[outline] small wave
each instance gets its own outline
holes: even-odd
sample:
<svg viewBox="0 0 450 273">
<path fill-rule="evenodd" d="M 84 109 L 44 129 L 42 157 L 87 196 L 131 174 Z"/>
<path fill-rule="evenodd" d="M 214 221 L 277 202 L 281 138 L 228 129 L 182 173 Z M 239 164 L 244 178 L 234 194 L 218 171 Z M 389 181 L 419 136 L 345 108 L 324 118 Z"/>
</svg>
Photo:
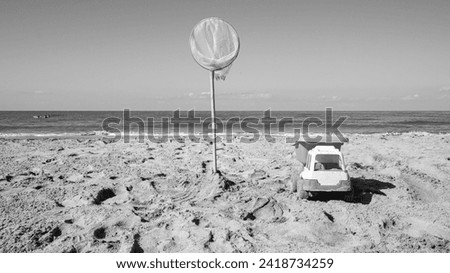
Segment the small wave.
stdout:
<svg viewBox="0 0 450 273">
<path fill-rule="evenodd" d="M 0 138 L 32 138 L 37 137 L 41 138 L 52 137 L 69 137 L 74 136 L 72 137 L 80 136 L 80 134 L 66 133 L 0 133 Z"/>
<path fill-rule="evenodd" d="M 6 139 L 17 138 L 23 139 L 30 138 L 69 138 L 88 137 L 92 137 L 111 136 L 112 134 L 106 131 L 91 131 L 89 132 L 81 132 L 75 133 L 71 132 L 55 133 L 40 133 L 42 132 L 34 133 L 0 133 L 0 138 L 8 138 Z"/>
<path fill-rule="evenodd" d="M 105 131 L 88 131 L 90 132 L 67 133 L 69 132 L 59 133 L 0 133 L 0 138 L 5 139 L 23 139 L 46 138 L 112 138 L 119 137 L 116 133 Z M 188 138 L 192 136 L 199 138 L 203 138 L 207 136 L 212 138 L 212 133 L 207 134 L 196 132 L 198 133 L 191 134 L 183 132 L 177 133 L 169 132 L 171 133 L 156 133 L 152 134 L 144 133 L 132 132 L 127 134 L 121 133 L 119 138 L 123 139 L 124 137 L 135 138 L 144 137 L 145 139 L 156 138 L 162 138 L 166 137 L 171 139 L 180 138 Z M 408 136 L 449 135 L 449 132 L 406 131 L 404 132 L 389 132 L 359 133 L 355 132 L 347 133 L 343 133 L 344 137 L 372 135 L 387 136 L 399 136 L 403 135 Z M 322 138 L 327 135 L 322 133 L 301 134 L 303 133 L 297 134 L 290 132 L 275 132 L 270 134 L 271 137 L 280 138 L 296 138 L 301 139 L 307 137 L 311 138 L 322 137 Z M 223 138 L 232 137 L 254 137 L 255 133 L 241 132 L 235 132 L 231 133 L 216 133 L 217 137 Z M 268 134 L 261 133 L 257 135 L 260 139 L 264 139 Z"/>
</svg>

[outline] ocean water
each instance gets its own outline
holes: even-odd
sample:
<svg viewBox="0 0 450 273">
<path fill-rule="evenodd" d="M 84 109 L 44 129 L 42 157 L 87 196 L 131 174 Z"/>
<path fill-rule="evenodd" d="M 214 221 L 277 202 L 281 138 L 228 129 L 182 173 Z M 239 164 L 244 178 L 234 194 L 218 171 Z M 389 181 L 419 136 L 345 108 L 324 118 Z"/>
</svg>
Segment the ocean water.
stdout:
<svg viewBox="0 0 450 273">
<path fill-rule="evenodd" d="M 48 112 L 36 111 L 0 111 L 0 137 L 17 137 L 74 136 L 104 134 L 106 132 L 113 132 L 115 127 L 122 132 L 129 126 L 125 121 L 123 111 L 52 111 Z M 333 111 L 333 123 L 340 117 L 347 118 L 339 128 L 343 134 L 348 134 L 361 133 L 359 134 L 418 132 L 439 133 L 450 133 L 450 111 Z M 311 123 L 311 118 L 319 119 L 325 124 L 325 111 L 273 111 L 270 116 L 277 122 L 271 126 L 271 132 L 275 134 L 291 133 L 296 129 L 302 129 L 305 124 Z M 240 125 L 246 124 L 250 127 L 258 129 L 262 132 L 262 125 L 261 120 L 264 116 L 264 111 L 217 111 L 216 116 L 225 126 L 218 126 L 218 133 L 223 133 L 233 127 L 233 133 L 244 132 Z M 173 125 L 174 117 L 174 111 L 131 111 L 130 116 L 142 120 L 143 132 L 157 134 L 170 134 L 177 130 Z M 209 111 L 195 111 L 195 117 L 200 121 L 204 121 L 211 116 Z M 325 125 L 318 126 L 312 123 L 308 129 L 313 133 L 325 133 Z M 110 124 L 110 128 L 101 125 L 104 120 L 113 117 L 117 118 L 117 124 Z M 292 123 L 286 123 L 283 130 L 278 129 L 282 118 L 292 119 Z M 136 134 L 140 129 L 135 123 L 131 123 L 129 133 Z M 195 133 L 203 133 L 203 128 L 201 123 L 195 123 Z M 180 134 L 187 134 L 189 129 L 187 125 L 181 125 L 179 130 Z M 180 111 L 180 117 L 187 117 L 187 111 Z M 33 118 L 40 115 L 50 115 L 50 118 Z M 153 118 L 153 125 L 148 124 L 148 118 Z M 233 118 L 234 124 L 229 122 Z M 195 119 L 184 119 L 192 121 Z M 254 123 L 259 120 L 259 124 Z"/>
</svg>

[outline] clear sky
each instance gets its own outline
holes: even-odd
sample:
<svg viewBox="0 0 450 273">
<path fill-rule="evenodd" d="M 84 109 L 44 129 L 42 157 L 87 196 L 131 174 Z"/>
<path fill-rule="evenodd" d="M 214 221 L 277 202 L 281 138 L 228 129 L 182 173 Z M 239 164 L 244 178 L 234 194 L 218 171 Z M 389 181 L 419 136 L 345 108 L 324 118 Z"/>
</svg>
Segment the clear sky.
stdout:
<svg viewBox="0 0 450 273">
<path fill-rule="evenodd" d="M 119 110 L 126 108 L 137 110 L 209 109 L 209 74 L 192 60 L 188 41 L 190 33 L 195 24 L 203 18 L 217 16 L 231 23 L 238 32 L 241 40 L 241 51 L 225 82 L 217 82 L 217 110 L 323 110 L 327 105 L 337 110 L 450 110 L 450 1 L 394 1 L 299 1 L 227 0 L 187 1 L 83 0 L 77 1 L 55 0 L 0 0 L 0 110 Z"/>
</svg>

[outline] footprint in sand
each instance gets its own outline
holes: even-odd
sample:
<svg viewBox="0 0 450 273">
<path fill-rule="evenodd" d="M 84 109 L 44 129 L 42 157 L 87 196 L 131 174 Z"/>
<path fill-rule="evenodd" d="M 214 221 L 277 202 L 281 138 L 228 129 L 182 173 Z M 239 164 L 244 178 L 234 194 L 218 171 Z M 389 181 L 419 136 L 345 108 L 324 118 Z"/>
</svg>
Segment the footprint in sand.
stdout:
<svg viewBox="0 0 450 273">
<path fill-rule="evenodd" d="M 265 219 L 263 220 L 279 219 L 283 216 L 284 212 L 282 207 L 274 198 L 257 197 L 253 203 L 248 213 L 243 218 L 243 220 L 248 220 Z"/>
</svg>

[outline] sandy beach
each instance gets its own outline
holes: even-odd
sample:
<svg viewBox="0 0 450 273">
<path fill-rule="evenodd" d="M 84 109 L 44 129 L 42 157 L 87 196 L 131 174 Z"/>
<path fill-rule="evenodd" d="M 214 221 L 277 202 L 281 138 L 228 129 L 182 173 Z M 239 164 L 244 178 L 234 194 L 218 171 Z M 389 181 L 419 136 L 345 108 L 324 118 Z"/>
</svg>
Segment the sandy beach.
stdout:
<svg viewBox="0 0 450 273">
<path fill-rule="evenodd" d="M 288 190 L 292 173 L 300 164 L 295 158 L 293 146 L 280 137 L 273 144 L 263 140 L 253 144 L 236 143 L 218 143 L 218 150 L 220 177 L 211 173 L 211 147 L 208 143 L 172 142 L 158 144 L 149 142 L 110 143 L 97 139 L 42 139 L 0 140 L 0 252 L 450 252 L 450 138 L 449 134 L 408 133 L 398 134 L 349 135 L 349 143 L 342 147 L 356 191 L 355 199 L 348 203 L 340 194 L 322 195 L 313 200 L 303 200 Z"/>
</svg>

